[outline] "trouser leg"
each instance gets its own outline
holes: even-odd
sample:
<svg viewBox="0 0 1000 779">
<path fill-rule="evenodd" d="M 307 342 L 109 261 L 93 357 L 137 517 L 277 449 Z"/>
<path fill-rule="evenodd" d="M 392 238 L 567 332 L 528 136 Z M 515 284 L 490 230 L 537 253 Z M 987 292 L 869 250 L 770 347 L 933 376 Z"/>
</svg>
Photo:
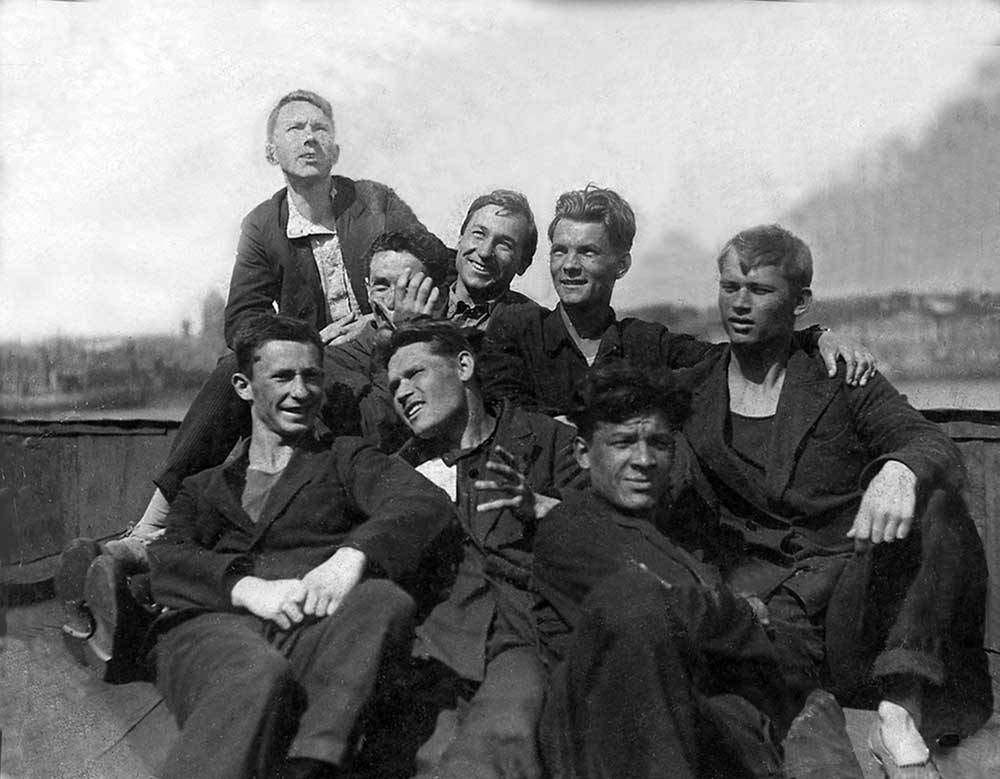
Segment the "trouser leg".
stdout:
<svg viewBox="0 0 1000 779">
<path fill-rule="evenodd" d="M 692 587 L 666 588 L 645 574 L 631 573 L 609 578 L 589 594 L 568 655 L 555 673 L 542 717 L 541 741 L 545 765 L 555 777 L 670 777 L 698 779 L 724 769 L 729 777 L 783 776 L 780 755 L 772 739 L 767 715 L 787 721 L 793 713 L 768 638 L 756 623 L 748 605 L 729 592 Z"/>
<path fill-rule="evenodd" d="M 544 697 L 545 679 L 544 669 L 534 649 L 527 647 L 514 647 L 503 652 L 488 664 L 484 680 L 459 715 L 453 742 L 448 746 L 437 768 L 425 774 L 440 779 L 534 779 L 542 774 L 535 735 Z"/>
<path fill-rule="evenodd" d="M 348 595 L 334 614 L 309 625 L 275 636 L 275 644 L 286 654 L 306 697 L 307 705 L 300 719 L 297 733 L 288 751 L 289 758 L 309 758 L 339 765 L 347 759 L 357 740 L 363 713 L 384 679 L 392 674 L 392 667 L 408 658 L 413 626 L 414 604 L 409 595 L 388 580 L 373 579 L 360 582 Z"/>
<path fill-rule="evenodd" d="M 238 370 L 235 355 L 230 352 L 219 359 L 216 367 L 193 401 L 174 440 L 164 470 L 153 480 L 169 502 L 175 497 L 185 477 L 222 463 L 241 436 L 249 434 L 249 412 L 247 404 L 236 395 L 231 383 L 231 377 Z"/>
<path fill-rule="evenodd" d="M 212 613 L 195 617 L 172 628 L 157 642 L 157 685 L 182 729 L 168 756 L 162 775 L 166 779 L 190 779 L 209 776 L 218 779 L 266 778 L 283 755 L 295 731 L 295 726 L 304 701 L 287 659 L 264 638 L 261 620 L 248 615 Z"/>
</svg>

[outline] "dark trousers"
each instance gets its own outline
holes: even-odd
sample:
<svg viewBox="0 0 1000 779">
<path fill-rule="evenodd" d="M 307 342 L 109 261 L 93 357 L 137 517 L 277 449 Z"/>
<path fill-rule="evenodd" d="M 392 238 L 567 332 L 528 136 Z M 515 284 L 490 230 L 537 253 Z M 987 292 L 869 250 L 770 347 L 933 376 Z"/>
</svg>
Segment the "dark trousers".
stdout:
<svg viewBox="0 0 1000 779">
<path fill-rule="evenodd" d="M 416 775 L 422 779 L 535 779 L 543 774 L 537 748 L 536 732 L 545 692 L 545 671 L 533 648 L 518 647 L 505 650 L 487 665 L 483 682 L 467 680 L 439 661 L 414 658 L 407 670 L 395 678 L 388 705 L 379 708 L 379 721 L 370 723 L 361 760 L 365 774 L 382 779 L 408 779 Z"/>
<path fill-rule="evenodd" d="M 687 779 L 784 776 L 778 743 L 795 714 L 793 697 L 785 685 L 770 641 L 746 602 L 726 590 L 691 586 L 667 588 L 648 573 L 630 572 L 607 578 L 589 594 L 567 655 L 554 673 L 541 724 L 540 741 L 545 765 L 556 779 L 669 777 Z"/>
<path fill-rule="evenodd" d="M 182 728 L 162 774 L 167 779 L 210 777 L 217 779 L 263 779 L 274 776 L 285 758 L 305 758 L 335 765 L 344 764 L 355 744 L 363 712 L 392 665 L 408 656 L 414 606 L 411 598 L 390 581 L 374 579 L 359 583 L 333 615 L 283 631 L 251 614 L 207 613 L 177 624 L 160 638 L 157 645 L 157 685 Z"/>
<path fill-rule="evenodd" d="M 828 608 L 826 644 L 831 677 L 839 695 L 866 703 L 879 698 L 886 679 L 901 675 L 919 678 L 924 683 L 924 734 L 930 741 L 946 734 L 968 735 L 984 723 L 992 711 L 992 692 L 984 641 L 987 571 L 981 540 L 962 499 L 939 489 L 930 495 L 908 539 L 880 545 L 850 559 L 835 588 Z"/>
</svg>

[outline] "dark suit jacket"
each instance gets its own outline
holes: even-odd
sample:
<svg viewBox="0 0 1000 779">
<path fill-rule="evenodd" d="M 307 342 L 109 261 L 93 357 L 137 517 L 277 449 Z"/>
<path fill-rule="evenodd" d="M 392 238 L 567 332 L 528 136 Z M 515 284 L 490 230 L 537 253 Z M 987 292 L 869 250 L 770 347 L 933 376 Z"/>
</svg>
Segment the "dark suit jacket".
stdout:
<svg viewBox="0 0 1000 779">
<path fill-rule="evenodd" d="M 225 336 L 227 344 L 232 346 L 234 336 L 249 315 L 271 311 L 275 302 L 282 314 L 302 319 L 320 329 L 329 323 L 329 312 L 308 237 L 291 240 L 286 235 L 288 219 L 287 189 L 282 189 L 250 212 L 243 221 L 225 314 Z M 370 312 L 364 280 L 362 261 L 375 238 L 384 232 L 423 227 L 407 204 L 398 197 L 393 190 L 378 182 L 334 176 L 336 194 L 333 204 L 338 238 L 353 293 L 364 314 Z M 441 243 L 441 252 L 449 252 Z"/>
<path fill-rule="evenodd" d="M 266 579 L 299 578 L 331 556 L 339 547 L 350 546 L 365 553 L 373 570 L 397 579 L 416 568 L 421 555 L 451 520 L 453 508 L 440 491 L 402 461 L 380 453 L 359 439 L 341 437 L 332 442 L 310 441 L 296 452 L 272 489 L 258 522 L 253 522 L 240 505 L 248 461 L 247 450 L 234 460 L 186 479 L 170 510 L 165 534 L 149 546 L 153 594 L 157 602 L 175 612 L 236 611 L 230 600 L 232 586 L 242 576 L 253 575 Z"/>
<path fill-rule="evenodd" d="M 711 355 L 685 377 L 693 382 L 692 412 L 684 431 L 711 488 L 723 529 L 735 535 L 750 554 L 775 566 L 761 565 L 733 586 L 764 596 L 802 560 L 850 552 L 854 543 L 844 535 L 851 526 L 866 485 L 888 459 L 900 460 L 914 471 L 922 487 L 942 487 L 957 492 L 964 476 L 960 454 L 948 436 L 916 410 L 880 375 L 863 387 L 848 387 L 843 380 L 843 363 L 836 377 L 828 378 L 822 359 L 797 348 L 790 357 L 765 459 L 766 479 L 748 479 L 737 455 L 727 443 L 725 427 L 730 414 L 727 375 L 729 346 Z M 821 609 L 832 581 L 813 593 L 809 588 L 817 584 L 801 574 L 788 584 L 810 605 Z"/>
<path fill-rule="evenodd" d="M 572 455 L 573 429 L 550 418 L 507 406 L 501 410 L 496 430 L 480 457 L 461 458 L 457 463 L 459 469 L 458 510 L 461 523 L 460 551 L 448 585 L 439 602 L 417 631 L 421 651 L 445 663 L 467 679 L 482 681 L 486 662 L 508 646 L 536 642 L 531 612 L 534 599 L 531 575 L 535 520 L 504 509 L 479 514 L 474 508 L 481 500 L 470 483 L 478 478 L 490 478 L 482 469 L 489 452 L 499 444 L 524 463 L 528 482 L 535 492 L 559 498 L 563 490 L 582 487 L 586 479 Z M 399 454 L 416 466 L 427 459 L 418 440 L 412 440 Z"/>
<path fill-rule="evenodd" d="M 587 373 L 588 365 L 566 329 L 558 309 L 550 310 L 532 303 L 511 306 L 495 314 L 487 329 L 479 364 L 486 394 L 490 398 L 506 400 L 521 407 L 554 416 L 565 414 L 570 409 L 575 386 Z M 612 313 L 608 326 L 602 336 L 596 362 L 613 357 L 623 357 L 641 368 L 682 367 L 696 364 L 714 346 L 694 340 L 691 336 L 671 333 L 662 325 L 631 318 L 619 320 Z"/>
<path fill-rule="evenodd" d="M 717 568 L 704 562 L 667 535 L 671 529 L 649 520 L 637 518 L 623 513 L 591 490 L 568 496 L 541 521 L 535 540 L 533 569 L 539 597 L 536 617 L 547 660 L 553 664 L 565 656 L 570 636 L 580 619 L 582 603 L 593 588 L 607 577 L 626 572 L 644 571 L 672 585 L 686 584 L 716 586 L 721 582 Z M 664 513 L 663 522 L 670 522 Z"/>
</svg>

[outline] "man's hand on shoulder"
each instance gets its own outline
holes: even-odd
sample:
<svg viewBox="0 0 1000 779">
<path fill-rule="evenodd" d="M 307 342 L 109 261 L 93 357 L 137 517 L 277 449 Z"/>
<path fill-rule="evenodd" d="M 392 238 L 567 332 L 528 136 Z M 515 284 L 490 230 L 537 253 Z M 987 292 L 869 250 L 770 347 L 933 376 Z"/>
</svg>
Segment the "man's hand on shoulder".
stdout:
<svg viewBox="0 0 1000 779">
<path fill-rule="evenodd" d="M 342 547 L 336 551 L 332 557 L 306 574 L 302 580 L 305 591 L 303 611 L 306 615 L 325 616 L 333 614 L 347 595 L 363 576 L 367 563 L 367 559 L 364 553 L 354 548 Z"/>
<path fill-rule="evenodd" d="M 306 590 L 302 581 L 295 579 L 265 580 L 254 576 L 247 576 L 238 580 L 231 590 L 231 602 L 235 607 L 244 609 L 263 619 L 272 621 L 285 631 L 303 620 L 302 605 L 306 598 Z"/>
<path fill-rule="evenodd" d="M 888 460 L 869 483 L 854 521 L 846 536 L 854 539 L 856 551 L 861 551 L 870 543 L 889 542 L 906 538 L 912 527 L 915 513 L 917 478 L 913 471 L 903 463 L 895 460 Z"/>
<path fill-rule="evenodd" d="M 372 315 L 368 314 L 359 316 L 356 312 L 351 312 L 324 327 L 320 332 L 320 336 L 325 346 L 334 346 L 341 345 L 355 339 L 364 329 L 372 319 Z"/>
<path fill-rule="evenodd" d="M 877 374 L 878 370 L 877 358 L 865 345 L 840 338 L 833 332 L 828 330 L 819 337 L 817 344 L 820 354 L 826 365 L 830 378 L 836 375 L 838 358 L 845 360 L 845 383 L 851 386 L 865 386 L 869 380 Z"/>
</svg>

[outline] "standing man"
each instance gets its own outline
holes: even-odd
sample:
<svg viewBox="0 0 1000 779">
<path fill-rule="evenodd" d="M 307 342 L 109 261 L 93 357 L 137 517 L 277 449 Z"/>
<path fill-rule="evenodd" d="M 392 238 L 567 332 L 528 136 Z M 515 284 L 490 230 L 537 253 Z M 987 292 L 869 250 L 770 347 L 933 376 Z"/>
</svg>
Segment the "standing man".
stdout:
<svg viewBox="0 0 1000 779">
<path fill-rule="evenodd" d="M 614 191 L 592 186 L 560 195 L 549 229 L 551 277 L 560 302 L 552 311 L 533 304 L 509 307 L 492 319 L 486 335 L 481 362 L 487 395 L 551 415 L 565 415 L 571 404 L 574 388 L 594 363 L 617 356 L 643 367 L 679 367 L 693 364 L 714 347 L 686 335 L 670 333 L 665 326 L 632 318 L 618 319 L 610 305 L 615 285 L 629 270 L 633 261 L 630 253 L 636 230 L 635 216 L 630 204 Z M 831 373 L 835 368 L 838 350 L 848 361 L 848 378 L 865 380 L 866 368 L 875 361 L 867 351 L 830 342 L 832 336 L 808 330 L 799 335 L 811 346 L 817 339 Z"/>
<path fill-rule="evenodd" d="M 314 425 L 322 388 L 322 342 L 308 323 L 284 317 L 263 315 L 244 324 L 234 343 L 239 370 L 231 377 L 237 395 L 250 406 L 253 434 L 234 460 L 188 479 L 172 506 L 166 531 L 149 546 L 154 597 L 165 608 L 157 622 L 157 683 L 182 730 L 166 762 L 165 777 L 322 777 L 350 759 L 361 714 L 382 675 L 381 666 L 407 651 L 413 616 L 413 600 L 389 580 L 414 571 L 422 554 L 447 524 L 452 509 L 437 489 L 406 465 L 379 453 L 358 439 L 321 440 Z"/>
<path fill-rule="evenodd" d="M 402 697 L 401 711 L 415 716 L 416 722 L 389 724 L 399 733 L 427 741 L 418 754 L 419 776 L 467 778 L 540 776 L 535 733 L 544 691 L 544 674 L 533 636 L 531 568 L 533 538 L 538 522 L 560 498 L 564 489 L 581 485 L 583 477 L 571 454 L 572 429 L 549 418 L 504 404 L 487 404 L 482 396 L 472 347 L 459 329 L 447 322 L 426 322 L 407 325 L 394 332 L 387 347 L 389 384 L 398 412 L 406 421 L 414 437 L 399 454 L 446 491 L 458 511 L 457 558 L 448 570 L 445 594 L 418 628 L 408 697 Z"/>
<path fill-rule="evenodd" d="M 890 775 L 937 777 L 927 744 L 941 737 L 965 736 L 980 726 L 991 713 L 992 693 L 983 645 L 986 566 L 980 540 L 959 492 L 963 477 L 961 457 L 953 442 L 878 375 L 862 388 L 828 375 L 820 361 L 800 348 L 793 335 L 795 320 L 807 311 L 811 301 L 812 256 L 804 241 L 774 224 L 742 231 L 728 242 L 718 257 L 720 317 L 731 342 L 694 369 L 693 413 L 684 429 L 711 490 L 709 500 L 721 519 L 721 532 L 734 540 L 733 560 L 725 575 L 735 589 L 753 594 L 765 604 L 772 622 L 793 628 L 780 631 L 786 676 L 804 685 L 818 685 L 825 666 L 839 696 L 879 699 L 879 719 L 870 735 L 871 748 Z"/>
</svg>

